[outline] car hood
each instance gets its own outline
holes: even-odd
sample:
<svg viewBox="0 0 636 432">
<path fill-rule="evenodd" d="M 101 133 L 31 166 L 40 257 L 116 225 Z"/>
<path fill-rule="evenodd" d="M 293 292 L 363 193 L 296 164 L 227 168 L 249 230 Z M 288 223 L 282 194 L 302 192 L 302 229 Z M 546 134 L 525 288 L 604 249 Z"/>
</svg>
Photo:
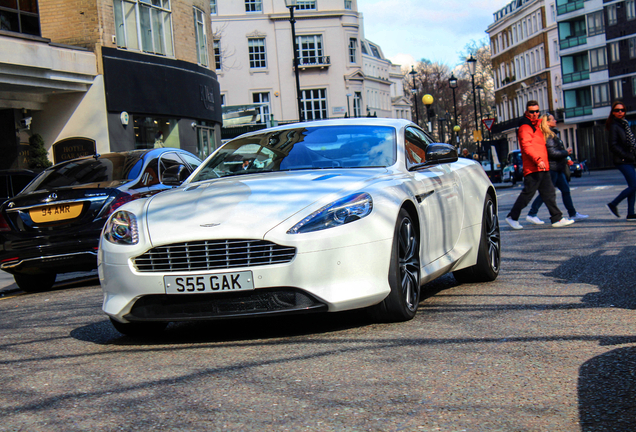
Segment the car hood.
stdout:
<svg viewBox="0 0 636 432">
<path fill-rule="evenodd" d="M 354 170 L 286 172 L 258 174 L 230 177 L 186 185 L 181 188 L 157 195 L 150 200 L 147 207 L 146 222 L 152 245 L 160 245 L 205 239 L 231 238 L 260 239 L 271 229 L 313 203 L 334 193 L 333 200 L 337 199 L 349 192 L 358 190 L 368 183 L 387 173 L 387 169 L 352 169 Z M 290 228 L 307 214 L 302 214 L 296 219 L 289 221 Z"/>
</svg>

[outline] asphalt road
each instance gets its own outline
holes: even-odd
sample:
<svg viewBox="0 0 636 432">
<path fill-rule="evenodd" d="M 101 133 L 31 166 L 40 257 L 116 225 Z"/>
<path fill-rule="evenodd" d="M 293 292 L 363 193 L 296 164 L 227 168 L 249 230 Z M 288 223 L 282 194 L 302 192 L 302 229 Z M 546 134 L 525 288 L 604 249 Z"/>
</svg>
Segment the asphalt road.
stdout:
<svg viewBox="0 0 636 432">
<path fill-rule="evenodd" d="M 63 283 L 53 292 L 27 295 L 14 288 L 3 291 L 0 300 L 0 431 L 158 430 L 211 431 L 222 430 L 385 431 L 632 431 L 636 424 L 636 302 L 635 289 L 636 224 L 611 217 L 604 205 L 624 187 L 621 175 L 609 170 L 571 181 L 576 210 L 591 217 L 564 229 L 531 225 L 520 219 L 525 228 L 515 232 L 502 222 L 503 258 L 501 275 L 494 283 L 458 285 L 452 276 L 443 277 L 425 286 L 427 294 L 414 321 L 398 324 L 375 324 L 359 312 L 292 318 L 171 325 L 160 340 L 134 340 L 116 333 L 100 310 L 101 292 L 94 279 Z M 499 189 L 500 219 L 504 218 L 521 188 Z M 548 219 L 545 206 L 538 216 Z"/>
</svg>

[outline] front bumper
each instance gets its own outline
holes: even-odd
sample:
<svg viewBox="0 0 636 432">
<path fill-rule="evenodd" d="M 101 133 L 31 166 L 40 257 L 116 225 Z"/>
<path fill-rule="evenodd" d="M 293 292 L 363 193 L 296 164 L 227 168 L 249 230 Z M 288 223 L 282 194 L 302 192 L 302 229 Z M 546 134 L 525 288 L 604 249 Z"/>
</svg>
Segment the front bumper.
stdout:
<svg viewBox="0 0 636 432">
<path fill-rule="evenodd" d="M 120 322 L 137 321 L 182 321 L 200 319 L 212 319 L 280 313 L 301 313 L 324 310 L 333 312 L 361 308 L 377 304 L 385 298 L 390 291 L 388 276 L 392 238 L 339 248 L 326 248 L 318 251 L 314 242 L 311 246 L 311 251 L 304 251 L 299 246 L 297 254 L 291 263 L 263 266 L 236 268 L 231 271 L 252 271 L 254 291 L 223 294 L 166 294 L 163 277 L 174 273 L 137 272 L 132 263 L 132 257 L 123 258 L 121 248 L 103 241 L 98 260 L 99 276 L 104 295 L 103 311 Z M 229 271 L 179 272 L 183 276 L 222 274 Z"/>
</svg>

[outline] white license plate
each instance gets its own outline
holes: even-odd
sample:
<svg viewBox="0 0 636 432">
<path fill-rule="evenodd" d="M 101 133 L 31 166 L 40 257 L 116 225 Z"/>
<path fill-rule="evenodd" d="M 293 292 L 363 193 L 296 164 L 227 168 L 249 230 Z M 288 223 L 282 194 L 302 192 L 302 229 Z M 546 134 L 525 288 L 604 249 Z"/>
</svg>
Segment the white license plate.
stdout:
<svg viewBox="0 0 636 432">
<path fill-rule="evenodd" d="M 184 294 L 219 293 L 254 290 L 252 271 L 244 271 L 240 272 L 225 273 L 210 275 L 202 275 L 164 276 L 164 282 L 166 294 Z"/>
</svg>

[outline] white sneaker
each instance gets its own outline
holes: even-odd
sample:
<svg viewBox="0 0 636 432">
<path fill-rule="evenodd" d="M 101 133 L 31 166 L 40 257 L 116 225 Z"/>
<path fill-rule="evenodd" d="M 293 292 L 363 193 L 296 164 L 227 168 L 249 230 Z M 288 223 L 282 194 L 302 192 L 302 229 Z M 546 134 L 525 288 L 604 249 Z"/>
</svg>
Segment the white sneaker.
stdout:
<svg viewBox="0 0 636 432">
<path fill-rule="evenodd" d="M 577 212 L 576 213 L 574 216 L 568 217 L 572 220 L 577 220 L 584 219 L 589 217 L 589 215 L 584 215 Z"/>
<path fill-rule="evenodd" d="M 527 221 L 532 223 L 538 225 L 544 224 L 545 222 L 535 216 L 531 216 L 529 214 L 526 218 Z"/>
<path fill-rule="evenodd" d="M 553 223 L 552 222 L 552 227 L 558 228 L 560 227 L 564 227 L 572 224 L 576 221 L 563 217 L 562 219 L 557 222 Z"/>
<path fill-rule="evenodd" d="M 509 226 L 516 230 L 523 229 L 523 227 L 518 221 L 514 220 L 509 217 L 505 217 L 507 218 L 505 219 Z"/>
</svg>

